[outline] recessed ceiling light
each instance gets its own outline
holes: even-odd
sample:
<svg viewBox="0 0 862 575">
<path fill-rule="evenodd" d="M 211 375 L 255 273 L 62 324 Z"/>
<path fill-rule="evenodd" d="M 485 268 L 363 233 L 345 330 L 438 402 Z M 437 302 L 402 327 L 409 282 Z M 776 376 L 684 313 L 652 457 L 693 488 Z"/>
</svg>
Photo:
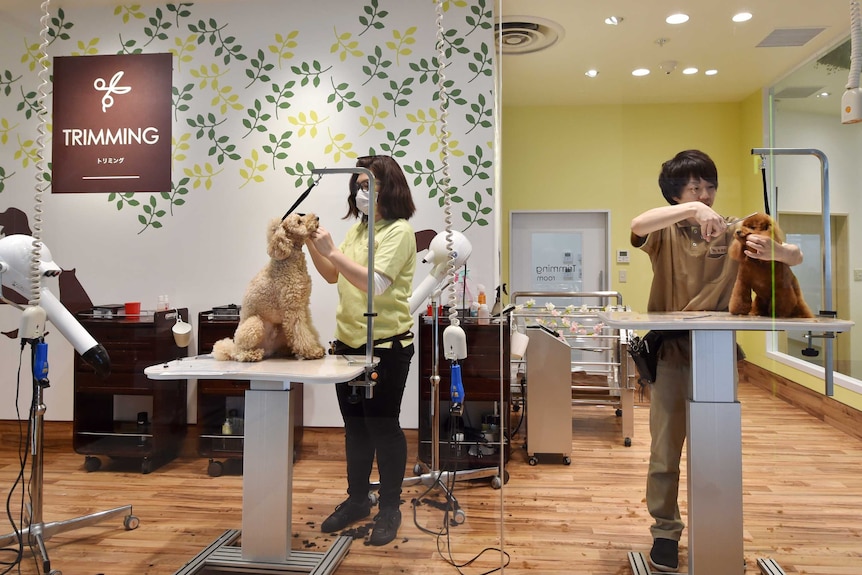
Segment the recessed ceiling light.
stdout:
<svg viewBox="0 0 862 575">
<path fill-rule="evenodd" d="M 685 14 L 681 13 L 677 13 L 671 15 L 666 18 L 666 22 L 669 24 L 681 24 L 686 22 L 689 20 L 689 16 Z"/>
<path fill-rule="evenodd" d="M 597 77 L 599 73 L 598 70 L 592 69 L 589 70 L 585 72 L 585 76 L 592 78 L 593 78 Z"/>
<path fill-rule="evenodd" d="M 821 98 L 825 98 L 830 96 L 831 94 L 828 92 L 822 92 L 816 95 L 818 96 L 815 97 Z"/>
<path fill-rule="evenodd" d="M 714 69 L 709 69 L 705 71 L 704 74 L 708 76 L 713 76 L 717 74 L 718 72 L 718 70 Z"/>
<path fill-rule="evenodd" d="M 651 70 L 644 68 L 639 68 L 632 71 L 632 75 L 638 77 L 645 76 L 649 74 Z"/>
<path fill-rule="evenodd" d="M 610 16 L 604 20 L 605 24 L 615 26 L 619 25 L 624 19 L 623 17 L 614 16 Z"/>
<path fill-rule="evenodd" d="M 748 21 L 752 18 L 752 14 L 748 12 L 741 12 L 736 14 L 732 17 L 732 21 L 739 23 Z"/>
<path fill-rule="evenodd" d="M 688 67 L 684 69 L 683 69 L 682 73 L 686 75 L 690 75 L 695 74 L 698 72 L 698 68 L 694 67 Z"/>
</svg>

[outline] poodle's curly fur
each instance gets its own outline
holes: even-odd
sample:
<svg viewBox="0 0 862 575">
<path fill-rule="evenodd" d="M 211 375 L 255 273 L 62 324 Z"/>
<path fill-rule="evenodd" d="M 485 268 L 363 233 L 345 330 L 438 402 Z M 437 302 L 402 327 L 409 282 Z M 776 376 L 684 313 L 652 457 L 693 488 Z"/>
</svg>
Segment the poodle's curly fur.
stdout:
<svg viewBox="0 0 862 575">
<path fill-rule="evenodd" d="M 752 315 L 789 318 L 807 318 L 814 317 L 804 299 L 797 279 L 787 264 L 776 261 L 750 259 L 745 253 L 747 239 L 749 235 L 759 235 L 772 238 L 775 243 L 783 244 L 784 234 L 769 215 L 757 213 L 744 219 L 735 234 L 735 239 L 729 248 L 729 253 L 732 258 L 740 262 L 736 281 L 732 293 L 728 309 L 734 315 Z M 751 294 L 753 290 L 755 294 L 753 304 Z"/>
<path fill-rule="evenodd" d="M 312 322 L 309 304 L 311 288 L 311 280 L 307 270 L 305 254 L 302 249 L 306 239 L 318 228 L 318 217 L 313 214 L 291 214 L 283 220 L 275 219 L 270 222 L 267 233 L 267 252 L 271 260 L 252 280 L 246 290 L 240 314 L 240 322 L 233 337 L 220 340 L 213 345 L 213 356 L 218 360 L 234 360 L 244 362 L 257 362 L 274 355 L 293 356 L 306 359 L 317 359 L 324 356 L 325 351 L 319 340 L 319 335 Z"/>
</svg>

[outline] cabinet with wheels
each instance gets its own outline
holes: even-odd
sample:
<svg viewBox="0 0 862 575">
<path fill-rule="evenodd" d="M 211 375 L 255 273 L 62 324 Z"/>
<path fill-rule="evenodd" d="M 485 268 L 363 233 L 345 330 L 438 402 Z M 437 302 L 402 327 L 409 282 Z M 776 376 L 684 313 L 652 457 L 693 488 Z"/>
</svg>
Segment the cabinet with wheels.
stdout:
<svg viewBox="0 0 862 575">
<path fill-rule="evenodd" d="M 449 360 L 445 359 L 443 349 L 443 332 L 450 322 L 446 316 L 439 319 L 437 334 L 439 363 L 439 461 L 441 470 L 454 471 L 491 467 L 498 464 L 501 448 L 506 462 L 510 455 L 510 444 L 508 440 L 508 426 L 510 409 L 509 334 L 508 318 L 492 320 L 489 324 L 479 324 L 477 318 L 460 319 L 460 324 L 466 335 L 468 357 L 460 361 L 464 397 L 463 412 L 459 415 L 451 410 L 452 405 L 450 396 L 451 372 Z M 434 414 L 431 403 L 432 391 L 434 326 L 430 317 L 419 317 L 419 337 L 418 341 L 420 397 L 419 402 L 419 460 L 427 465 L 431 464 L 433 444 L 432 429 Z M 503 394 L 501 399 L 501 380 Z"/>
<path fill-rule="evenodd" d="M 188 310 L 182 309 L 127 315 L 121 311 L 96 308 L 77 313 L 78 321 L 107 351 L 111 361 L 111 373 L 103 379 L 76 354 L 74 360 L 74 396 L 73 447 L 77 453 L 85 455 L 85 468 L 91 472 L 102 467 L 102 458 L 140 461 L 142 473 L 147 473 L 175 457 L 180 452 L 187 428 L 187 380 L 153 381 L 144 376 L 145 367 L 187 355 L 187 349 L 176 346 L 171 329 L 179 314 L 184 321 L 188 321 Z"/>
<path fill-rule="evenodd" d="M 197 379 L 197 426 L 199 430 L 198 445 L 198 454 L 209 459 L 207 473 L 214 478 L 233 468 L 241 469 L 244 441 L 243 431 L 244 423 L 244 397 L 251 384 L 248 380 Z M 201 354 L 211 353 L 214 343 L 223 338 L 232 338 L 239 321 L 239 306 L 228 305 L 198 313 L 198 348 Z M 294 394 L 291 401 L 292 409 L 291 418 L 294 428 L 293 460 L 298 459 L 301 446 L 303 425 L 303 387 L 301 383 L 293 383 L 290 393 Z"/>
</svg>

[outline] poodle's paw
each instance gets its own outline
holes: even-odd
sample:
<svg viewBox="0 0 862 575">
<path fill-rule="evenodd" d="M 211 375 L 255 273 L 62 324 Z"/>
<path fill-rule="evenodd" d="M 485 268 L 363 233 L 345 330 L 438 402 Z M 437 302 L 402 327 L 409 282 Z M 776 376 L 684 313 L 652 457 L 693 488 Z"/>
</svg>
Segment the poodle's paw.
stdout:
<svg viewBox="0 0 862 575">
<path fill-rule="evenodd" d="M 212 354 L 214 358 L 219 361 L 228 361 L 234 359 L 236 348 L 234 341 L 230 338 L 225 338 L 215 342 L 213 346 Z"/>
<path fill-rule="evenodd" d="M 235 357 L 236 361 L 243 362 L 258 362 L 264 360 L 264 350 L 259 348 L 254 349 L 246 350 L 237 350 L 235 353 Z"/>
<path fill-rule="evenodd" d="M 305 350 L 300 351 L 296 351 L 296 356 L 300 358 L 307 359 L 319 359 L 325 356 L 325 350 L 322 346 L 318 345 Z"/>
</svg>

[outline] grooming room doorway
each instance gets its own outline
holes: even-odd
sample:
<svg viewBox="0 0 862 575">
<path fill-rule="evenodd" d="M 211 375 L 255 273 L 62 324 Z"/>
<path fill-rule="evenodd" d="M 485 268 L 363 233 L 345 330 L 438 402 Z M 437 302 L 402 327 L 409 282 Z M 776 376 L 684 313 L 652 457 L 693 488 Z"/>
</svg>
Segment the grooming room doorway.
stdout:
<svg viewBox="0 0 862 575">
<path fill-rule="evenodd" d="M 510 217 L 509 244 L 510 248 L 509 277 L 509 293 L 524 292 L 586 292 L 607 291 L 610 285 L 608 274 L 610 267 L 610 213 L 606 211 L 511 211 Z M 573 303 L 569 297 L 566 303 Z"/>
</svg>

